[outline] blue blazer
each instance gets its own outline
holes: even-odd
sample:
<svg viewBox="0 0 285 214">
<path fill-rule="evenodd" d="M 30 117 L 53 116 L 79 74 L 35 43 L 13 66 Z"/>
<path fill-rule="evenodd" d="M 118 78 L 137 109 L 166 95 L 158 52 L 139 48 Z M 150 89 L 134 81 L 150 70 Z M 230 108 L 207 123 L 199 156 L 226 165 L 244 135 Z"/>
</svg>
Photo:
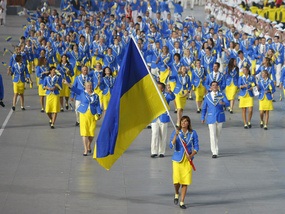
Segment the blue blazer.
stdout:
<svg viewBox="0 0 285 214">
<path fill-rule="evenodd" d="M 99 114 L 101 115 L 102 114 L 102 110 L 100 106 L 99 96 L 95 93 L 94 93 L 91 95 L 88 94 L 88 93 L 73 86 L 71 89 L 79 98 L 80 102 L 80 106 L 78 107 L 77 111 L 81 113 L 86 113 L 89 107 L 92 114 L 92 115 Z"/>
<path fill-rule="evenodd" d="M 205 83 L 205 86 L 208 91 L 210 91 L 211 84 L 214 80 L 214 72 L 211 72 L 211 73 L 207 75 Z M 220 91 L 223 91 L 225 89 L 226 83 L 225 85 L 225 80 L 224 76 L 220 71 L 219 73 L 219 77 L 215 80 L 218 82 L 220 89 Z"/>
<path fill-rule="evenodd" d="M 226 85 L 226 86 L 230 86 L 233 81 L 233 84 L 236 86 L 238 86 L 239 72 L 238 66 L 237 68 L 236 66 L 232 72 L 231 70 L 229 74 L 228 68 L 227 66 L 226 71 L 225 77 Z"/>
<path fill-rule="evenodd" d="M 270 79 L 268 78 L 267 80 L 261 79 L 259 80 L 258 85 L 258 89 L 260 93 L 259 96 L 259 100 L 263 100 L 265 96 L 265 94 L 268 100 L 272 100 L 273 99 L 272 95 L 275 91 L 275 87 L 274 82 Z M 272 91 L 270 92 L 266 92 L 266 93 L 264 92 L 268 90 Z"/>
<path fill-rule="evenodd" d="M 276 82 L 276 72 L 274 66 L 274 65 L 267 67 L 266 67 L 262 65 L 262 66 L 259 67 L 255 74 L 256 75 L 263 71 L 264 70 L 268 71 L 269 75 L 269 78 L 275 82 Z"/>
<path fill-rule="evenodd" d="M 191 133 L 189 132 L 188 131 L 185 137 L 182 131 L 179 132 L 179 136 L 184 140 L 187 146 L 189 153 L 191 153 L 194 149 L 197 153 L 199 150 L 199 141 L 197 133 L 194 129 Z M 179 138 L 178 136 L 177 136 L 175 145 L 172 144 L 172 141 L 176 132 L 177 131 L 173 131 L 170 138 L 170 142 L 169 146 L 171 149 L 174 148 L 174 152 L 172 157 L 172 161 L 181 162 L 185 153 L 182 143 Z"/>
<path fill-rule="evenodd" d="M 57 86 L 57 87 L 54 91 L 46 90 L 46 94 L 48 95 L 52 93 L 55 93 L 53 94 L 58 95 L 59 93 L 59 91 L 62 87 L 62 78 L 56 75 L 55 74 L 54 79 L 49 75 L 50 76 L 46 76 L 43 83 L 43 88 L 46 87 L 52 88 L 53 87 Z"/>
<path fill-rule="evenodd" d="M 214 102 L 213 98 L 212 100 L 211 92 L 205 96 L 202 108 L 201 115 L 201 120 L 205 120 L 206 114 L 207 116 L 207 124 L 213 124 L 217 122 L 220 123 L 225 122 L 225 120 L 224 105 L 221 105 L 219 102 L 215 103 Z M 226 107 L 228 107 L 230 104 L 224 93 L 220 92 L 218 92 L 217 95 L 221 101 L 225 102 Z"/>
<path fill-rule="evenodd" d="M 48 66 L 36 66 L 36 75 L 39 79 L 39 85 L 42 85 L 44 82 L 44 78 L 48 75 L 43 73 L 50 70 L 49 69 Z"/>
<path fill-rule="evenodd" d="M 202 68 L 201 66 L 200 71 L 200 75 L 198 69 L 195 67 L 192 71 L 192 84 L 196 87 L 197 87 L 201 84 L 200 83 L 204 86 L 205 86 L 205 81 L 204 79 L 207 75 L 206 71 L 203 66 Z"/>
<path fill-rule="evenodd" d="M 163 123 L 167 123 L 170 122 L 170 119 L 166 111 L 165 113 L 160 115 L 159 117 L 152 121 L 153 122 L 154 122 L 158 119 L 161 119 L 159 120 Z M 175 97 L 174 93 L 163 92 L 164 98 L 165 96 L 166 101 L 168 104 L 175 99 Z"/>
<path fill-rule="evenodd" d="M 81 74 L 77 76 L 74 81 L 73 86 L 74 87 L 80 90 L 84 90 L 85 88 L 84 83 L 85 85 L 85 83 Z M 71 98 L 76 98 L 74 99 L 79 100 L 79 96 L 76 96 L 76 93 L 72 91 L 71 92 Z M 92 82 L 92 78 L 88 75 L 87 74 L 86 81 L 88 82 Z"/>
<path fill-rule="evenodd" d="M 65 78 L 67 82 L 70 83 L 71 83 L 71 77 L 74 76 L 74 71 L 72 65 L 68 63 L 64 64 L 66 65 L 60 64 L 58 64 L 57 69 L 61 74 L 61 76 L 64 80 Z M 69 74 L 66 73 L 69 71 Z"/>
<path fill-rule="evenodd" d="M 238 87 L 240 88 L 239 96 L 244 97 L 248 93 L 250 97 L 254 97 L 253 90 L 247 90 L 252 87 L 253 83 L 255 87 L 256 84 L 255 79 L 254 77 L 249 75 L 247 79 L 245 75 L 242 75 L 244 76 L 239 77 L 238 83 Z M 241 86 L 245 85 L 248 84 L 248 87 L 246 88 L 241 88 Z"/>
<path fill-rule="evenodd" d="M 103 94 L 104 95 L 105 95 L 110 91 L 111 94 L 112 92 L 112 90 L 115 83 L 115 77 L 111 76 L 109 78 L 106 76 L 102 78 L 100 85 L 100 89 L 102 90 Z"/>
<path fill-rule="evenodd" d="M 16 83 L 20 81 L 23 82 L 25 82 L 25 77 L 28 78 L 30 78 L 30 75 L 26 66 L 27 65 L 23 63 L 21 64 L 16 63 L 14 64 L 13 65 L 11 70 L 13 77 L 13 82 L 17 82 Z"/>
<path fill-rule="evenodd" d="M 173 93 L 177 95 L 180 92 L 184 90 L 189 90 L 187 91 L 191 90 L 192 86 L 189 75 L 187 74 L 185 74 L 185 80 L 186 80 L 184 85 L 183 86 L 182 79 L 182 75 L 180 74 L 177 76 L 170 76 L 170 80 L 173 79 L 176 83 L 176 87 L 174 89 Z"/>
</svg>

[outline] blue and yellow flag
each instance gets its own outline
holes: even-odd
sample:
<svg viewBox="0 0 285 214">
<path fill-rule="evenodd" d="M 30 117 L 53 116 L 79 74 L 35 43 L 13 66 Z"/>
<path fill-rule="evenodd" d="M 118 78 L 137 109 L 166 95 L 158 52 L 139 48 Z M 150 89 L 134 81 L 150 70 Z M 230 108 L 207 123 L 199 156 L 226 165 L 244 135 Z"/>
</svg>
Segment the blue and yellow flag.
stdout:
<svg viewBox="0 0 285 214">
<path fill-rule="evenodd" d="M 154 81 L 147 68 L 133 39 L 131 39 L 128 45 L 117 77 L 114 86 L 109 104 L 95 146 L 93 158 L 97 160 L 100 165 L 106 169 L 109 170 L 116 161 L 128 148 L 143 129 L 157 117 L 166 111 L 165 105 L 169 108 L 164 99 L 158 91 Z"/>
</svg>

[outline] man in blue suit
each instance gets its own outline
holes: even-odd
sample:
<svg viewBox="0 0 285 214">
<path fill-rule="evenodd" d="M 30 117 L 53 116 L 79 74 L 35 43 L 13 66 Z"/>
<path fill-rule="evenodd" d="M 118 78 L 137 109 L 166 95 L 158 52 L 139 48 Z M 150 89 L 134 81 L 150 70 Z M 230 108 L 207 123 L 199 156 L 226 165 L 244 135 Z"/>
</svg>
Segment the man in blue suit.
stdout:
<svg viewBox="0 0 285 214">
<path fill-rule="evenodd" d="M 151 149 L 151 157 L 154 158 L 158 156 L 159 153 L 159 157 L 164 157 L 166 147 L 167 137 L 167 125 L 169 121 L 170 123 L 170 119 L 167 113 L 165 111 L 165 113 L 161 115 L 153 121 L 152 122 L 151 126 L 152 130 Z M 175 99 L 175 95 L 174 94 L 171 90 L 169 85 L 168 84 L 166 91 L 165 88 L 165 84 L 158 82 L 158 87 L 165 98 L 168 104 Z"/>
<path fill-rule="evenodd" d="M 202 108 L 201 120 L 203 124 L 205 122 L 205 118 L 207 119 L 207 123 L 209 127 L 210 139 L 212 158 L 217 158 L 218 156 L 218 145 L 219 137 L 221 133 L 222 127 L 223 122 L 225 122 L 225 119 L 224 104 L 227 108 L 230 104 L 224 93 L 218 91 L 219 86 L 217 81 L 212 81 L 210 90 L 211 90 L 205 97 Z"/>
</svg>

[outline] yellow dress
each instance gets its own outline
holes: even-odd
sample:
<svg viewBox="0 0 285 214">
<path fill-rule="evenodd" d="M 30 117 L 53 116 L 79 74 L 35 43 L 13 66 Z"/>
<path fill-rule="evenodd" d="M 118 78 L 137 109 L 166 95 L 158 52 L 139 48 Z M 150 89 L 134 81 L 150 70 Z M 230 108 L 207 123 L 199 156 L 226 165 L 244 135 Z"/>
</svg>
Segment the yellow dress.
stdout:
<svg viewBox="0 0 285 214">
<path fill-rule="evenodd" d="M 102 96 L 103 106 L 103 110 L 106 111 L 110 100 L 111 95 L 109 90 L 109 92 L 108 93 Z"/>
<path fill-rule="evenodd" d="M 40 84 L 38 86 L 38 92 L 39 96 L 46 96 L 46 91 L 47 90 L 43 89 L 43 85 L 41 84 Z"/>
<path fill-rule="evenodd" d="M 46 95 L 46 109 L 45 107 L 46 113 L 56 113 L 60 112 L 60 100 L 59 95 L 56 95 L 52 93 L 48 95 Z"/>
<path fill-rule="evenodd" d="M 173 161 L 172 163 L 173 167 L 173 184 L 175 184 L 190 185 L 192 182 L 192 167 L 189 162 L 189 161 L 184 153 L 184 155 L 182 161 L 180 162 Z"/>
<path fill-rule="evenodd" d="M 235 96 L 237 92 L 238 87 L 233 84 L 235 83 L 231 82 L 232 83 L 228 86 L 226 86 L 225 90 L 226 96 L 228 100 L 234 100 L 235 98 Z"/>
<path fill-rule="evenodd" d="M 95 136 L 96 122 L 96 116 L 91 113 L 90 109 L 89 109 L 84 113 L 80 113 L 80 135 L 83 136 L 88 136 L 93 137 Z"/>
<path fill-rule="evenodd" d="M 69 97 L 70 95 L 70 90 L 68 86 L 64 84 L 63 85 L 62 90 L 60 90 L 60 97 Z"/>
<path fill-rule="evenodd" d="M 20 81 L 18 82 L 13 82 L 13 90 L 15 94 L 24 94 L 25 87 L 25 83 L 24 83 Z"/>
<path fill-rule="evenodd" d="M 245 96 L 239 96 L 240 101 L 239 102 L 239 108 L 242 108 L 253 107 L 254 103 L 254 97 L 251 97 L 247 92 Z"/>
<path fill-rule="evenodd" d="M 265 94 L 262 100 L 259 100 L 259 110 L 262 111 L 267 111 L 267 110 L 269 111 L 274 110 L 273 104 L 272 100 L 268 100 L 266 96 Z"/>
<path fill-rule="evenodd" d="M 177 109 L 184 109 L 186 104 L 187 96 L 183 96 L 187 93 L 187 90 L 182 90 L 176 95 L 175 100 Z"/>
<path fill-rule="evenodd" d="M 195 98 L 196 96 L 196 101 L 201 101 L 199 102 L 203 101 L 203 99 L 206 93 L 206 89 L 201 82 L 200 82 L 199 86 L 194 88 Z"/>
</svg>

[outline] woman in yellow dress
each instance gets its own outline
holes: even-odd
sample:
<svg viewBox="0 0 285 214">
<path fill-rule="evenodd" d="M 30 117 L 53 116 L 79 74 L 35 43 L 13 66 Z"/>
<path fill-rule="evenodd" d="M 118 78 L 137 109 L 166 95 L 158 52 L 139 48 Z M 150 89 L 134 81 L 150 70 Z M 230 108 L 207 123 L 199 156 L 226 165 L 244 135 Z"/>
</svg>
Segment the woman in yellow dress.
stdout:
<svg viewBox="0 0 285 214">
<path fill-rule="evenodd" d="M 66 54 L 63 54 L 61 57 L 61 62 L 62 63 L 58 64 L 57 69 L 60 73 L 62 79 L 65 79 L 69 82 L 67 83 L 71 83 L 71 79 L 74 75 L 74 71 L 71 64 L 69 62 Z M 65 98 L 65 107 L 67 111 L 69 109 L 69 105 L 70 89 L 65 85 L 63 85 L 63 87 L 61 91 L 60 92 L 60 96 L 61 112 L 63 112 L 63 101 Z"/>
<path fill-rule="evenodd" d="M 162 51 L 160 55 L 157 60 L 158 67 L 160 72 L 160 76 L 159 77 L 161 82 L 165 84 L 166 84 L 167 80 L 167 78 L 169 75 L 170 71 L 168 63 L 171 61 L 171 55 L 167 46 L 163 46 L 162 49 Z"/>
<path fill-rule="evenodd" d="M 198 58 L 195 63 L 195 67 L 192 70 L 192 80 L 193 88 L 195 95 L 196 99 L 197 113 L 200 113 L 203 99 L 206 93 L 205 82 L 207 73 L 203 66 L 202 68 L 201 66 L 201 62 Z"/>
<path fill-rule="evenodd" d="M 114 78 L 111 69 L 109 67 L 105 67 L 103 70 L 103 77 L 100 83 L 100 87 L 102 91 L 103 108 L 104 112 L 106 111 L 110 100 L 113 87 L 115 83 L 115 76 Z"/>
<path fill-rule="evenodd" d="M 174 200 L 174 204 L 178 205 L 179 197 L 179 191 L 181 191 L 180 200 L 180 208 L 186 209 L 184 202 L 187 190 L 188 185 L 191 185 L 192 181 L 192 167 L 190 163 L 199 150 L 199 142 L 198 135 L 196 131 L 192 129 L 191 121 L 188 116 L 183 116 L 180 121 L 178 129 L 172 133 L 170 140 L 170 149 L 174 148 L 174 152 L 172 157 L 173 173 L 173 182 L 175 191 Z M 186 154 L 183 144 L 188 149 Z"/>
<path fill-rule="evenodd" d="M 254 99 L 253 88 L 255 85 L 255 79 L 254 77 L 250 75 L 249 69 L 248 67 L 244 67 L 243 70 L 244 75 L 240 77 L 239 78 L 238 82 L 238 86 L 240 89 L 239 97 L 240 99 L 239 104 L 239 108 L 243 109 L 242 110 L 242 116 L 244 123 L 244 128 L 246 129 L 251 128 L 251 120 L 253 112 Z M 246 114 L 248 108 L 248 119 Z"/>
<path fill-rule="evenodd" d="M 235 100 L 235 96 L 237 92 L 238 88 L 239 70 L 238 66 L 237 68 L 237 63 L 236 59 L 232 58 L 231 58 L 226 69 L 225 80 L 226 78 L 226 84 L 225 93 L 227 98 L 230 102 L 230 105 L 229 110 L 231 114 L 233 113 L 233 109 Z"/>
<path fill-rule="evenodd" d="M 170 81 L 173 79 L 175 81 L 176 85 L 173 91 L 173 92 L 175 95 L 175 100 L 177 111 L 177 125 L 178 127 L 185 107 L 187 98 L 192 86 L 189 75 L 187 73 L 187 69 L 185 66 L 181 66 L 179 69 L 177 76 L 170 76 Z"/>
<path fill-rule="evenodd" d="M 96 124 L 96 120 L 100 119 L 101 118 L 102 110 L 100 106 L 99 96 L 93 91 L 92 82 L 85 82 L 85 89 L 83 90 L 76 88 L 66 81 L 68 80 L 63 80 L 64 85 L 65 84 L 69 86 L 74 93 L 78 96 L 80 101 L 80 105 L 77 110 L 80 114 L 80 134 L 82 137 L 84 147 L 84 151 L 83 156 L 87 156 L 87 154 L 92 152 L 91 149 L 91 144 L 94 138 L 95 134 Z"/>
<path fill-rule="evenodd" d="M 9 74 L 12 76 L 13 80 L 13 92 L 14 90 L 13 103 L 12 110 L 15 111 L 15 107 L 18 96 L 20 96 L 21 108 L 23 110 L 25 110 L 24 103 L 24 95 L 26 78 L 31 84 L 32 82 L 32 81 L 29 73 L 25 63 L 23 63 L 23 59 L 21 55 L 16 55 L 15 57 L 15 61 L 11 68 L 9 68 L 8 73 Z"/>
<path fill-rule="evenodd" d="M 48 62 L 46 58 L 45 57 L 41 57 L 39 58 L 38 59 L 38 66 L 36 66 L 36 74 L 38 82 L 37 81 L 38 88 L 38 92 L 40 99 L 41 111 L 43 114 L 44 110 L 44 100 L 46 95 L 46 91 L 43 89 L 43 85 L 45 77 L 49 74 Z"/>
<path fill-rule="evenodd" d="M 273 110 L 273 95 L 275 91 L 275 85 L 273 81 L 269 78 L 269 74 L 268 71 L 264 70 L 261 74 L 261 78 L 258 82 L 258 84 L 257 86 L 260 94 L 259 95 L 259 101 L 260 121 L 260 127 L 265 129 L 266 130 L 268 129 L 267 124 L 268 126 L 269 116 L 269 111 Z"/>
<path fill-rule="evenodd" d="M 62 87 L 62 80 L 60 76 L 56 75 L 56 69 L 53 65 L 49 70 L 50 71 L 48 76 L 44 79 L 43 87 L 46 91 L 46 106 L 45 110 L 49 118 L 49 121 L 51 129 L 55 129 L 54 125 L 56 121 L 58 111 L 59 113 L 60 111 L 60 96 L 59 98 L 60 91 Z"/>
</svg>

